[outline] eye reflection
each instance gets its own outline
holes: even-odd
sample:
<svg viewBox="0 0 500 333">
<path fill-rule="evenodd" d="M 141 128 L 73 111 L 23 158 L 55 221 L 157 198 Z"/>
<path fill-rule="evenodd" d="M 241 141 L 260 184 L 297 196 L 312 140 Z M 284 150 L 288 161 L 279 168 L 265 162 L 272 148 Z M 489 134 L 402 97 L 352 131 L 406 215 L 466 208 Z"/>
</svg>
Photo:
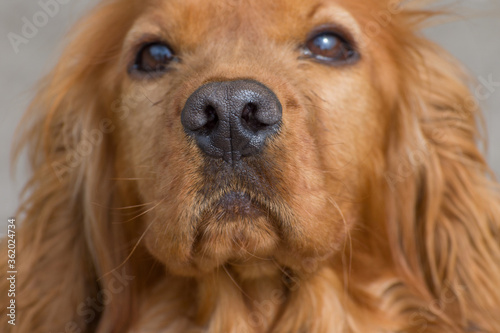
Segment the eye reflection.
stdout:
<svg viewBox="0 0 500 333">
<path fill-rule="evenodd" d="M 332 64 L 342 64 L 349 63 L 357 59 L 358 54 L 348 40 L 336 32 L 326 31 L 327 32 L 322 32 L 315 35 L 306 42 L 305 49 L 306 55 L 320 61 Z"/>
</svg>

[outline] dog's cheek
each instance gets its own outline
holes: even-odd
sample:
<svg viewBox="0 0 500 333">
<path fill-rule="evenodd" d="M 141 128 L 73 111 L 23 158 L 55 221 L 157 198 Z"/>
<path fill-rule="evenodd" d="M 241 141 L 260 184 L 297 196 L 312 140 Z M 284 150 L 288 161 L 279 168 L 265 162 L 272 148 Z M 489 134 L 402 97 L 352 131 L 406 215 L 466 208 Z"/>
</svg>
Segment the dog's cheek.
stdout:
<svg viewBox="0 0 500 333">
<path fill-rule="evenodd" d="M 201 160 L 195 147 L 183 137 L 171 138 L 176 143 L 168 144 L 162 147 L 162 151 L 157 153 L 154 163 L 157 167 L 155 181 L 150 188 L 143 188 L 143 192 L 151 192 L 155 199 L 154 202 L 155 208 L 146 216 L 144 225 L 148 226 L 152 222 L 147 241 L 149 250 L 156 257 L 171 271 L 177 274 L 192 274 L 194 269 L 192 261 L 192 248 L 195 241 L 196 225 L 195 221 L 199 219 L 199 212 L 192 208 L 197 204 L 193 201 L 197 198 L 192 194 L 197 192 L 202 180 L 199 172 Z"/>
<path fill-rule="evenodd" d="M 319 103 L 316 114 L 316 131 L 321 134 L 317 136 L 318 144 L 321 148 L 322 165 L 327 177 L 327 187 L 338 203 L 340 208 L 347 206 L 343 211 L 349 215 L 349 203 L 359 202 L 364 192 L 367 177 L 373 177 L 374 164 L 378 163 L 383 153 L 387 135 L 386 130 L 387 115 L 388 111 L 384 109 L 380 95 L 372 85 L 367 65 L 362 63 L 359 67 L 350 70 L 348 74 L 340 75 L 329 84 L 335 84 L 333 89 L 328 85 L 318 85 L 314 87 L 323 98 Z"/>
<path fill-rule="evenodd" d="M 383 127 L 383 118 L 380 114 L 381 103 L 372 87 L 365 71 L 361 68 L 349 74 L 331 76 L 318 74 L 317 79 L 303 91 L 304 96 L 311 90 L 315 93 L 309 95 L 307 106 L 286 110 L 282 135 L 278 141 L 283 146 L 275 151 L 275 159 L 281 162 L 282 178 L 286 188 L 285 200 L 290 207 L 293 214 L 288 225 L 284 225 L 286 242 L 281 258 L 285 265 L 301 271 L 305 269 L 303 264 L 312 260 L 318 263 L 338 252 L 343 246 L 350 232 L 362 215 L 358 204 L 364 193 L 365 178 L 370 176 L 371 161 L 382 154 L 384 138 Z M 289 255 L 291 250 L 295 256 Z"/>
<path fill-rule="evenodd" d="M 158 199 L 155 208 L 146 214 L 143 225 L 146 233 L 145 242 L 150 253 L 163 264 L 171 272 L 180 275 L 193 275 L 198 271 L 192 259 L 192 254 L 196 233 L 196 223 L 197 217 L 196 212 L 191 208 L 195 206 L 193 201 L 194 197 L 189 194 L 192 187 L 189 177 L 184 177 L 180 176 L 186 173 L 189 168 L 185 168 L 180 170 L 183 166 L 172 164 L 164 174 L 162 178 L 158 183 L 156 188 Z"/>
<path fill-rule="evenodd" d="M 280 225 L 281 235 L 283 239 L 281 248 L 276 255 L 280 263 L 295 270 L 300 271 L 304 270 L 304 263 L 313 260 L 334 254 L 344 238 L 344 226 L 343 219 L 331 196 L 332 189 L 327 186 L 327 175 L 322 164 L 323 147 L 318 146 L 317 132 L 311 124 L 314 120 L 314 116 L 308 108 L 298 103 L 293 107 L 289 105 L 284 112 L 283 127 L 281 132 L 269 148 L 267 157 L 276 164 L 276 168 L 280 172 L 275 172 L 278 196 L 287 209 L 281 208 L 282 217 Z"/>
<path fill-rule="evenodd" d="M 139 217 L 142 223 L 137 225 L 141 232 L 145 232 L 145 242 L 149 251 L 160 261 L 186 270 L 190 259 L 190 248 L 193 242 L 193 227 L 189 222 L 194 220 L 193 213 L 188 208 L 193 206 L 191 192 L 195 190 L 195 184 L 199 183 L 198 176 L 200 161 L 195 145 L 190 144 L 183 131 L 179 118 L 167 101 L 158 106 L 152 105 L 151 101 L 163 98 L 159 92 L 149 89 L 149 95 L 145 95 L 137 89 L 130 89 L 122 97 L 115 110 L 116 121 L 119 125 L 119 143 L 118 147 L 120 158 L 118 169 L 123 170 L 120 178 L 133 180 L 137 186 L 139 195 L 135 200 L 134 205 L 143 205 L 146 212 Z"/>
</svg>

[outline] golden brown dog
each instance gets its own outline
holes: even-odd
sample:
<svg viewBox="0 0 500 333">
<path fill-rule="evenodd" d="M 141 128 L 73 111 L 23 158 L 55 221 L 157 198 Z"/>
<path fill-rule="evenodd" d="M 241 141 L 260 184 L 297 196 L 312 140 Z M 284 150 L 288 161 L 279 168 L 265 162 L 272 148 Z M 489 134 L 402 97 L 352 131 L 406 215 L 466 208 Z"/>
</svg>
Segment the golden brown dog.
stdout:
<svg viewBox="0 0 500 333">
<path fill-rule="evenodd" d="M 53 72 L 45 80 L 24 121 L 25 133 L 20 145 L 29 149 L 33 174 L 20 215 L 24 217 L 18 233 L 17 326 L 6 325 L 4 306 L 1 326 L 11 332 L 177 332 L 238 333 L 500 332 L 500 201 L 498 188 L 476 145 L 478 134 L 475 118 L 480 114 L 460 71 L 448 55 L 418 34 L 419 25 L 433 13 L 383 0 L 204 0 L 120 0 L 106 1 L 80 23 L 69 46 Z M 2 280 L 2 298 L 9 286 Z"/>
</svg>

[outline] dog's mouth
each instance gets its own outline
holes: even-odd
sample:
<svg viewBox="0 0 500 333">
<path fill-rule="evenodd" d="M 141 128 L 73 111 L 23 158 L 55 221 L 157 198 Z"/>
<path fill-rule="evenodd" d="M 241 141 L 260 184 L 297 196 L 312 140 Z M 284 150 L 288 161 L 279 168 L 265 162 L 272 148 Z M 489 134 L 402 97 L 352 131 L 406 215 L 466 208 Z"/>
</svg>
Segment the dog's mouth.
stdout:
<svg viewBox="0 0 500 333">
<path fill-rule="evenodd" d="M 228 219 L 234 220 L 240 217 L 256 218 L 264 214 L 265 209 L 255 200 L 251 198 L 250 194 L 246 192 L 242 191 L 237 192 L 231 191 L 222 196 L 219 200 L 216 206 L 221 213 L 225 214 Z"/>
<path fill-rule="evenodd" d="M 219 165 L 217 169 L 213 168 L 211 173 L 204 172 L 203 186 L 198 187 L 191 209 L 193 218 L 194 235 L 191 254 L 199 268 L 205 267 L 212 268 L 220 263 L 229 262 L 238 262 L 255 256 L 262 257 L 271 257 L 275 252 L 285 228 L 282 217 L 287 213 L 286 205 L 277 192 L 269 190 L 276 188 L 268 176 L 263 171 L 247 165 L 242 165 L 237 168 L 224 168 Z M 210 258 L 215 261 L 211 266 Z M 201 261 L 195 259 L 202 257 Z"/>
<path fill-rule="evenodd" d="M 226 223 L 239 222 L 251 223 L 255 220 L 261 218 L 267 219 L 271 222 L 277 219 L 276 213 L 274 213 L 270 210 L 272 199 L 260 193 L 255 193 L 247 189 L 237 188 L 228 188 L 204 198 L 200 206 L 200 220 L 204 223 L 216 223 L 221 226 Z"/>
<path fill-rule="evenodd" d="M 198 189 L 195 202 L 201 220 L 215 220 L 219 222 L 256 219 L 263 216 L 269 219 L 279 219 L 280 212 L 272 209 L 272 207 L 277 207 L 276 202 L 280 202 L 279 196 L 276 190 L 276 182 L 269 168 L 267 170 L 261 165 L 240 162 L 238 165 L 229 167 L 219 161 L 208 160 L 203 171 L 203 180 L 202 185 Z"/>
</svg>

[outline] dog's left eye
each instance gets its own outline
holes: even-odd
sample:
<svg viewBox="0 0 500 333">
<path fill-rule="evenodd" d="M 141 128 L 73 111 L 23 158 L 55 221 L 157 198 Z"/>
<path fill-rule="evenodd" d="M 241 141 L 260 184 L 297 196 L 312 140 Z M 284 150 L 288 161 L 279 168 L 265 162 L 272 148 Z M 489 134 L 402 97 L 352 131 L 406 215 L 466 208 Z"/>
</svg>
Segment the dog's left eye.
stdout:
<svg viewBox="0 0 500 333">
<path fill-rule="evenodd" d="M 346 64 L 356 59 L 357 53 L 354 48 L 345 38 L 334 32 L 321 32 L 308 39 L 305 46 L 305 54 L 317 60 L 333 64 Z"/>
<path fill-rule="evenodd" d="M 137 55 L 136 60 L 134 66 L 134 70 L 147 73 L 160 72 L 164 72 L 167 68 L 168 64 L 175 58 L 174 53 L 166 44 L 160 43 L 151 43 L 143 46 Z"/>
</svg>

